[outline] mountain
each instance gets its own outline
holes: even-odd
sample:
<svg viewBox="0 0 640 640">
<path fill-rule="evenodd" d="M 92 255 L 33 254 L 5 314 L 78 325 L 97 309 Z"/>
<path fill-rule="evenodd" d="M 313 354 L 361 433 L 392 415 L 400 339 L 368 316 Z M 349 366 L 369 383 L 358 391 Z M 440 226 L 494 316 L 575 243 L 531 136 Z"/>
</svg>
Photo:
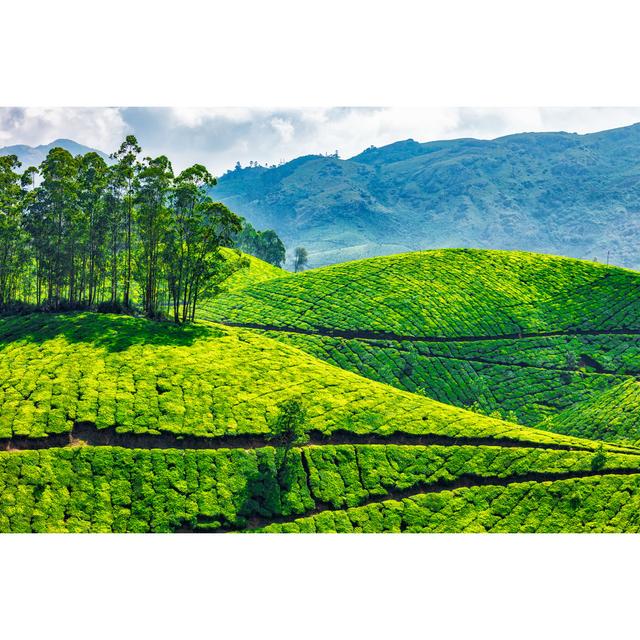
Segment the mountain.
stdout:
<svg viewBox="0 0 640 640">
<path fill-rule="evenodd" d="M 18 145 L 8 146 L 0 148 L 0 156 L 5 155 L 16 155 L 22 164 L 22 170 L 30 166 L 38 166 L 45 158 L 51 149 L 57 147 L 61 147 L 65 149 L 75 156 L 93 152 L 98 153 L 106 162 L 110 162 L 108 155 L 103 152 L 83 145 L 68 139 L 58 139 L 48 144 L 34 147 L 26 145 Z"/>
<path fill-rule="evenodd" d="M 290 249 L 301 244 L 309 250 L 311 267 L 357 258 L 431 248 L 468 247 L 523 250 L 607 261 L 622 266 L 640 268 L 640 257 L 636 239 L 640 230 L 640 123 L 628 127 L 582 135 L 570 133 L 523 133 L 490 140 L 464 139 L 424 143 L 408 140 L 367 150 L 347 160 L 324 156 L 304 156 L 274 168 L 252 167 L 226 172 L 215 189 L 215 196 L 260 228 L 274 228 Z"/>
</svg>

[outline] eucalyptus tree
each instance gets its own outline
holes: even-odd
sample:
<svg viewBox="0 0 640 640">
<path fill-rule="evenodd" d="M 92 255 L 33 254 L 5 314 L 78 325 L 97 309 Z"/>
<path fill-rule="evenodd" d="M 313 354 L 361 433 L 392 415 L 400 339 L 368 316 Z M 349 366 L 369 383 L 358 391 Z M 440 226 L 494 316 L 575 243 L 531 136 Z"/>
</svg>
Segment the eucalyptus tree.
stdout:
<svg viewBox="0 0 640 640">
<path fill-rule="evenodd" d="M 135 186 L 137 210 L 137 227 L 139 238 L 139 246 L 136 263 L 136 278 L 141 288 L 144 312 L 149 317 L 156 317 L 159 312 L 158 296 L 163 264 L 161 260 L 170 219 L 169 208 L 169 195 L 173 179 L 172 165 L 165 155 L 155 158 L 145 158 L 136 175 Z"/>
<path fill-rule="evenodd" d="M 216 184 L 215 178 L 199 163 L 182 171 L 175 180 L 171 195 L 171 220 L 168 231 L 165 258 L 167 265 L 167 280 L 175 322 L 184 322 L 188 319 L 197 257 L 197 245 L 201 235 L 202 215 L 202 207 L 209 199 L 205 189 Z"/>
<path fill-rule="evenodd" d="M 235 271 L 246 266 L 249 262 L 237 252 L 236 259 L 226 258 L 219 249 L 230 245 L 231 239 L 241 228 L 241 220 L 222 203 L 213 201 L 209 196 L 196 206 L 192 228 L 193 234 L 191 239 L 192 249 L 189 264 L 188 294 L 186 298 L 186 314 L 183 308 L 183 319 L 194 321 L 198 303 L 217 295 L 223 290 L 224 283 Z"/>
<path fill-rule="evenodd" d="M 65 286 L 70 285 L 69 301 L 73 303 L 73 268 L 70 263 L 77 230 L 74 225 L 77 221 L 78 202 L 77 161 L 69 152 L 57 146 L 50 150 L 47 156 L 38 169 L 43 179 L 41 184 L 36 189 L 36 196 L 33 206 L 30 229 L 40 253 L 40 258 L 46 260 L 44 265 L 47 281 L 47 301 L 55 309 L 60 308 Z"/>
<path fill-rule="evenodd" d="M 133 227 L 134 186 L 138 169 L 138 156 L 142 151 L 135 136 L 128 134 L 117 152 L 110 156 L 117 161 L 116 169 L 124 190 L 123 198 L 125 206 L 126 245 L 125 243 L 126 262 L 124 282 L 123 303 L 125 307 L 130 306 L 130 294 L 132 277 Z"/>
<path fill-rule="evenodd" d="M 104 208 L 106 229 L 106 245 L 105 252 L 108 257 L 105 259 L 109 273 L 110 287 L 110 305 L 113 311 L 118 302 L 119 263 L 123 240 L 123 204 L 121 195 L 124 188 L 123 177 L 117 166 L 113 165 L 106 169 L 106 185 L 102 204 Z"/>
<path fill-rule="evenodd" d="M 106 200 L 108 179 L 107 165 L 100 155 L 94 152 L 90 152 L 79 158 L 78 173 L 79 201 L 82 248 L 80 262 L 81 277 L 79 289 L 81 301 L 85 301 L 90 306 L 94 304 L 100 276 L 104 268 L 108 221 L 107 217 L 108 209 Z"/>
<path fill-rule="evenodd" d="M 15 155 L 0 157 L 0 305 L 5 305 L 14 299 L 16 292 L 16 288 L 19 284 L 19 274 L 25 266 L 25 254 L 27 247 L 27 239 L 22 226 L 23 189 L 21 183 L 21 177 L 17 172 L 21 164 Z"/>
</svg>

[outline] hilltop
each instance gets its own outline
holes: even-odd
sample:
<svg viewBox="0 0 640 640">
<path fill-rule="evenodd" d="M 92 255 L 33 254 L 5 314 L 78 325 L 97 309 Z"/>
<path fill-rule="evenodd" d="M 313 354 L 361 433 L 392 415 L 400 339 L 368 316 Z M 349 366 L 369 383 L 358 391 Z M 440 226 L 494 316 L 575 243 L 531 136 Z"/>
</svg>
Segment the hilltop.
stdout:
<svg viewBox="0 0 640 640">
<path fill-rule="evenodd" d="M 223 296 L 202 311 L 202 317 L 265 331 L 269 336 L 302 349 L 316 357 L 372 379 L 450 404 L 496 415 L 527 425 L 562 430 L 552 418 L 640 374 L 640 273 L 575 259 L 516 252 L 473 250 L 436 250 L 364 260 L 326 267 L 250 286 Z M 640 429 L 608 430 L 585 424 L 575 433 L 585 437 L 637 440 L 640 436 Z"/>
<path fill-rule="evenodd" d="M 216 197 L 261 228 L 274 228 L 288 247 L 303 245 L 310 251 L 310 265 L 317 266 L 365 257 L 431 248 L 466 247 L 524 250 L 606 261 L 608 251 L 612 264 L 640 268 L 634 238 L 639 234 L 637 213 L 640 209 L 640 124 L 586 135 L 567 133 L 523 133 L 490 140 L 464 139 L 422 143 L 409 140 L 367 150 L 347 160 L 324 156 L 304 156 L 274 168 L 252 167 L 226 173 L 216 188 Z"/>
</svg>

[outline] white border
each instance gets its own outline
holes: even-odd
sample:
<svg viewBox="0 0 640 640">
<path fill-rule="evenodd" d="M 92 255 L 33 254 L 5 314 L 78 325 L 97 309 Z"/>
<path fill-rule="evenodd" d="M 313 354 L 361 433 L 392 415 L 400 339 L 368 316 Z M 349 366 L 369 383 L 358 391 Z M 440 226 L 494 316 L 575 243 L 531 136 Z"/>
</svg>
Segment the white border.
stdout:
<svg viewBox="0 0 640 640">
<path fill-rule="evenodd" d="M 366 105 L 424 106 L 639 106 L 637 4 L 620 1 L 459 1 L 437 2 L 325 0 L 321 3 L 240 1 L 236 2 L 114 0 L 97 4 L 79 0 L 33 1 L 3 5 L 0 26 L 3 57 L 0 87 L 0 105 L 84 106 L 97 105 L 255 106 Z M 174 638 L 178 637 L 291 638 L 576 638 L 629 637 L 637 625 L 638 538 L 634 536 L 171 536 L 5 536 L 0 538 L 0 594 L 3 638 Z"/>
</svg>

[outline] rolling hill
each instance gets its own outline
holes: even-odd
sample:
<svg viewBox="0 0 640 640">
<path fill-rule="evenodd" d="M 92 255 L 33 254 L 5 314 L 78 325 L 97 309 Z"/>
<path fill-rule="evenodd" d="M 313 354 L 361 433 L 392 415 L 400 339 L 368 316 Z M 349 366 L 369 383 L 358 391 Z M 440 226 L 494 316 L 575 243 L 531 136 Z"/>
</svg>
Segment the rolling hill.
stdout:
<svg viewBox="0 0 640 640">
<path fill-rule="evenodd" d="M 117 532 L 334 531 L 340 532 L 495 531 L 640 531 L 640 452 L 624 431 L 613 442 L 598 443 L 599 432 L 555 433 L 552 419 L 629 384 L 637 356 L 635 272 L 578 261 L 519 253 L 471 251 L 438 251 L 362 261 L 296 274 L 285 273 L 253 260 L 228 291 L 208 306 L 198 324 L 181 326 L 132 317 L 90 313 L 32 314 L 0 318 L 0 532 Z M 300 401 L 306 441 L 284 445 L 272 436 L 290 400 Z M 536 429 L 508 411 L 507 395 L 514 407 L 525 406 L 532 393 L 555 407 Z M 467 410 L 463 395 L 481 379 L 497 410 Z M 552 387 L 563 376 L 568 382 L 558 390 Z"/>
<path fill-rule="evenodd" d="M 598 394 L 581 403 L 571 407 L 549 420 L 548 428 L 557 432 L 577 435 L 586 434 L 591 438 L 596 438 L 613 441 L 623 439 L 634 441 L 640 440 L 640 381 L 636 378 L 630 378 L 621 383 Z"/>
<path fill-rule="evenodd" d="M 446 403 L 505 418 L 530 426 L 555 429 L 553 417 L 640 374 L 640 277 L 636 272 L 573 259 L 516 252 L 472 250 L 438 250 L 371 259 L 326 267 L 248 287 L 221 297 L 202 313 L 206 318 L 265 331 L 268 336 L 296 346 L 316 357 L 369 378 Z M 622 438 L 624 433 L 586 427 L 579 434 L 586 437 Z M 640 435 L 626 431 L 624 437 L 636 440 Z"/>
<path fill-rule="evenodd" d="M 583 135 L 568 133 L 523 133 L 490 140 L 466 139 L 421 143 L 409 139 L 379 148 L 372 148 L 347 160 L 324 156 L 303 156 L 275 168 L 251 167 L 225 173 L 215 190 L 216 197 L 260 228 L 274 228 L 289 249 L 302 244 L 309 250 L 311 267 L 354 259 L 430 248 L 469 247 L 533 251 L 606 261 L 608 251 L 612 264 L 640 268 L 635 239 L 639 231 L 640 191 L 640 124 L 627 127 Z"/>
</svg>

